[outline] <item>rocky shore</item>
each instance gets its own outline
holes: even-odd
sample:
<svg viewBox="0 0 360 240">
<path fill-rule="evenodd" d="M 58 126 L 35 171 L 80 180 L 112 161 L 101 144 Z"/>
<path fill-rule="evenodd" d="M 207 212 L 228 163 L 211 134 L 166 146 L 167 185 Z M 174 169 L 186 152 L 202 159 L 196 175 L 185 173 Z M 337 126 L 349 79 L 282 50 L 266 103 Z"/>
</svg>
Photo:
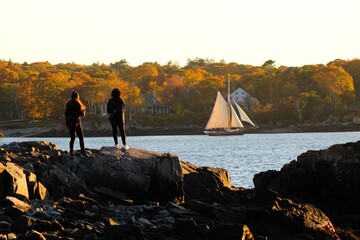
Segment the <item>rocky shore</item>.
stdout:
<svg viewBox="0 0 360 240">
<path fill-rule="evenodd" d="M 254 190 L 232 186 L 228 170 L 206 166 L 196 166 L 179 159 L 176 155 L 149 151 L 142 149 L 131 149 L 125 152 L 111 147 L 86 150 L 89 157 L 85 157 L 77 153 L 73 156 L 59 149 L 53 143 L 41 141 L 15 142 L 0 146 L 0 239 L 79 239 L 83 240 L 128 239 L 255 239 L 263 240 L 278 239 L 320 239 L 360 239 L 360 174 L 360 142 L 334 145 L 328 149 L 303 153 L 278 171 L 272 170 L 254 175 Z"/>
</svg>

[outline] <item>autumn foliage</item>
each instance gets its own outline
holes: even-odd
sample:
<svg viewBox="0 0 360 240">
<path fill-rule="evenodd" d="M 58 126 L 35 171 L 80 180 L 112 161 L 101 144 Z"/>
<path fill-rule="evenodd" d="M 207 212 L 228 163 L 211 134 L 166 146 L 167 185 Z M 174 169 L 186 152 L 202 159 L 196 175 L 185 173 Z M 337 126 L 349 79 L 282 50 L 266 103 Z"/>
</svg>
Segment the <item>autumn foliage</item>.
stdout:
<svg viewBox="0 0 360 240">
<path fill-rule="evenodd" d="M 108 65 L 102 64 L 94 64 L 90 66 L 71 63 L 54 65 L 48 62 L 24 63 L 14 63 L 10 61 L 0 61 L 0 102 L 1 108 L 0 119 L 4 120 L 19 119 L 63 119 L 64 105 L 73 90 L 79 92 L 81 99 L 87 107 L 88 114 L 95 116 L 105 116 L 106 104 L 112 89 L 116 87 L 120 88 L 127 104 L 128 114 L 132 121 L 142 125 L 159 123 L 167 125 L 176 124 L 205 126 L 218 90 L 226 94 L 226 88 L 225 76 L 229 74 L 231 81 L 231 90 L 235 91 L 239 86 L 257 99 L 256 105 L 244 105 L 246 111 L 260 124 L 293 124 L 301 122 L 312 122 L 319 121 L 338 110 L 357 113 L 360 100 L 360 59 L 346 61 L 342 60 L 336 60 L 325 65 L 308 65 L 297 67 L 276 66 L 274 61 L 270 60 L 265 62 L 262 66 L 254 66 L 234 63 L 216 62 L 212 60 L 196 58 L 188 61 L 187 65 L 183 67 L 171 62 L 165 65 L 161 65 L 155 62 L 148 62 L 135 67 L 130 66 L 125 59 Z M 155 93 L 158 102 L 172 108 L 171 114 L 160 116 L 155 116 L 149 113 L 139 113 L 135 110 L 145 102 L 141 94 Z"/>
</svg>

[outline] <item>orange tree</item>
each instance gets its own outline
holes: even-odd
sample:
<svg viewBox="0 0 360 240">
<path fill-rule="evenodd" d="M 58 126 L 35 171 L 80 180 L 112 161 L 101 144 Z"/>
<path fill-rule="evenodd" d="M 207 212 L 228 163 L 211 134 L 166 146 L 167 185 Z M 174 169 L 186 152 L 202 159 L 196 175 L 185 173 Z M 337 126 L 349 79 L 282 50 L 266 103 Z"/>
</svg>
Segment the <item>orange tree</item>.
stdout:
<svg viewBox="0 0 360 240">
<path fill-rule="evenodd" d="M 314 79 L 317 84 L 324 94 L 331 102 L 334 108 L 341 100 L 340 97 L 346 94 L 354 93 L 354 85 L 352 77 L 341 67 L 339 67 L 332 65 L 328 65 L 330 66 L 325 66 L 317 70 L 314 75 Z"/>
</svg>

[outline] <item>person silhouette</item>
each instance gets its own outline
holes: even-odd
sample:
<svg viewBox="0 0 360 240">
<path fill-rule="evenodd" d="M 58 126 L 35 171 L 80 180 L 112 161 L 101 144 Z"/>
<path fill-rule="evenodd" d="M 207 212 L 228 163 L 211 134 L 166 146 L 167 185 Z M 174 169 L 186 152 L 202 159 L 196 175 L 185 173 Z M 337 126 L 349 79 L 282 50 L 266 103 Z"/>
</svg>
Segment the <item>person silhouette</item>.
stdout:
<svg viewBox="0 0 360 240">
<path fill-rule="evenodd" d="M 125 122 L 125 102 L 121 97 L 121 92 L 118 88 L 114 88 L 111 93 L 111 97 L 108 101 L 107 106 L 107 112 L 109 117 L 109 121 L 111 125 L 112 129 L 113 137 L 115 145 L 115 148 L 120 148 L 118 142 L 118 133 L 117 129 L 119 128 L 119 129 L 121 136 L 123 146 L 122 147 L 123 150 L 127 150 L 130 148 L 129 147 L 126 143 Z"/>
<path fill-rule="evenodd" d="M 82 125 L 82 117 L 84 117 L 86 113 L 86 109 L 85 105 L 81 102 L 79 94 L 77 92 L 73 91 L 71 95 L 71 99 L 67 101 L 66 106 L 65 116 L 66 120 L 66 126 L 68 127 L 70 135 L 70 155 L 74 155 L 74 144 L 76 136 L 76 134 L 79 139 L 82 156 L 88 157 L 88 156 L 85 151 L 84 142 L 84 135 Z"/>
</svg>

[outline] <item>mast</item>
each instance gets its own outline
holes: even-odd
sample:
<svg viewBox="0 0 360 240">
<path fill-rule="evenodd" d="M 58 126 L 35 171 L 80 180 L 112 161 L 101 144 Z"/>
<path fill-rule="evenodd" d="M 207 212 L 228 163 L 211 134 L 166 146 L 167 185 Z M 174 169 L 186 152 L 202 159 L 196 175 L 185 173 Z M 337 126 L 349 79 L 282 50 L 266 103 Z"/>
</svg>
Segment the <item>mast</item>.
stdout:
<svg viewBox="0 0 360 240">
<path fill-rule="evenodd" d="M 228 104 L 228 128 L 230 131 L 231 127 L 231 118 L 232 120 L 231 111 L 231 107 L 230 103 L 231 105 L 230 98 L 230 78 L 228 73 L 227 75 L 228 81 L 227 85 L 228 84 L 227 102 Z"/>
</svg>

